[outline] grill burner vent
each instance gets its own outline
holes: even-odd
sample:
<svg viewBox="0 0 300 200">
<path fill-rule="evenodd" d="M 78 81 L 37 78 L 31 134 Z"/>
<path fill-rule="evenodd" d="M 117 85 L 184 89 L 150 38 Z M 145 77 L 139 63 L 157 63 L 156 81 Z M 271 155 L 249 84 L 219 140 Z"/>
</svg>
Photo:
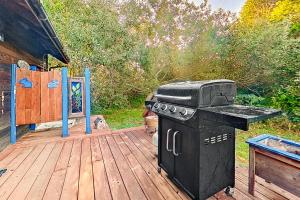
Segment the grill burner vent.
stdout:
<svg viewBox="0 0 300 200">
<path fill-rule="evenodd" d="M 215 137 L 216 136 L 204 139 L 204 144 L 206 145 L 218 143 L 226 141 L 231 138 L 231 134 L 230 133 L 228 134 L 224 133 L 226 134 L 221 134 Z"/>
</svg>

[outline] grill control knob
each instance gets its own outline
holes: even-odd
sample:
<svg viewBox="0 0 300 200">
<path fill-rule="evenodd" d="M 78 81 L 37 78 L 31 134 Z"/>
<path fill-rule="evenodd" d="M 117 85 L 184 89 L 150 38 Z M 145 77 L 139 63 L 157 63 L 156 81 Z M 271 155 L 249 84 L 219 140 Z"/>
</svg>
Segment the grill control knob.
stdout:
<svg viewBox="0 0 300 200">
<path fill-rule="evenodd" d="M 170 112 L 172 113 L 176 112 L 176 107 L 175 106 L 171 106 L 169 109 Z"/>
<path fill-rule="evenodd" d="M 159 107 L 159 103 L 156 103 L 154 106 L 154 108 L 158 109 Z"/>
<path fill-rule="evenodd" d="M 167 110 L 167 105 L 162 105 L 161 108 L 162 112 L 163 111 Z"/>
<path fill-rule="evenodd" d="M 179 113 L 183 116 L 186 116 L 188 114 L 187 109 L 183 108 Z"/>
</svg>

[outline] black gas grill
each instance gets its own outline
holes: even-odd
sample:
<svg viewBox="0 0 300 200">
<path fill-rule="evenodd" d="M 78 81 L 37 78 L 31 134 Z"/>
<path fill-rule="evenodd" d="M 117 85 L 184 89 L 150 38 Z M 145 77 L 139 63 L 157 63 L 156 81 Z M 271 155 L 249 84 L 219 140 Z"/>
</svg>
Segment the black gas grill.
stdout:
<svg viewBox="0 0 300 200">
<path fill-rule="evenodd" d="M 158 133 L 159 137 L 158 146 L 158 165 L 166 171 L 168 175 L 176 184 L 182 188 L 194 199 L 205 199 L 225 188 L 234 187 L 235 175 L 235 127 L 244 130 L 248 130 L 249 123 L 269 118 L 279 114 L 277 110 L 234 105 L 234 99 L 236 95 L 236 86 L 234 82 L 229 80 L 214 80 L 210 81 L 186 82 L 181 82 L 164 85 L 158 88 L 156 96 L 158 101 L 152 106 L 152 111 L 156 113 L 159 117 L 159 129 Z"/>
</svg>

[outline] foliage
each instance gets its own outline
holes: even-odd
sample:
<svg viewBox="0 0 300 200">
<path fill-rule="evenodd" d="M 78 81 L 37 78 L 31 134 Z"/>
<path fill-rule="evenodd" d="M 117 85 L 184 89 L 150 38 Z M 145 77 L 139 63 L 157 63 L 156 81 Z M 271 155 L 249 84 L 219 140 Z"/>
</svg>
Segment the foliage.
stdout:
<svg viewBox="0 0 300 200">
<path fill-rule="evenodd" d="M 111 129 L 114 130 L 125 128 L 127 128 L 141 126 L 144 124 L 144 120 L 142 116 L 143 110 L 143 108 L 132 108 L 130 109 L 110 109 L 103 111 L 101 111 L 101 115 L 102 113 L 106 120 L 106 121 Z"/>
<path fill-rule="evenodd" d="M 266 106 L 267 102 L 266 98 L 257 96 L 253 94 L 240 94 L 242 95 L 237 95 L 236 100 L 235 98 L 235 103 L 242 105 L 253 106 L 261 107 Z"/>
<path fill-rule="evenodd" d="M 276 5 L 272 11 L 269 16 L 269 19 L 272 21 L 281 21 L 287 19 L 287 18 L 293 21 L 299 21 L 300 19 L 300 0 L 281 0 L 276 3 Z"/>
<path fill-rule="evenodd" d="M 71 58 L 71 62 L 69 68 L 73 76 L 81 75 L 84 66 L 90 66 L 92 73 L 92 99 L 93 107 L 100 107 L 104 108 L 113 107 L 125 107 L 129 104 L 128 99 L 135 95 L 145 95 L 150 92 L 156 85 L 156 81 L 153 77 L 149 69 L 149 51 L 141 41 L 130 33 L 128 29 L 119 22 L 119 17 L 116 8 L 112 2 L 96 0 L 87 1 L 75 0 L 45 0 L 43 2 L 64 44 L 67 52 Z"/>
<path fill-rule="evenodd" d="M 130 101 L 132 97 L 139 96 L 145 96 L 149 93 L 152 92 L 152 88 L 157 85 L 155 81 L 157 80 L 151 77 L 153 76 L 144 72 L 137 68 L 126 68 L 121 74 L 119 71 L 111 69 L 110 70 L 103 66 L 98 66 L 93 68 L 92 73 L 93 73 L 92 86 L 92 90 L 93 104 L 97 105 L 101 107 L 101 109 L 112 108 L 122 108 L 127 107 L 131 105 Z"/>
<path fill-rule="evenodd" d="M 284 111 L 290 121 L 297 122 L 299 118 L 299 87 L 300 55 L 300 33 L 299 0 L 247 0 L 238 17 L 233 13 L 222 10 L 212 11 L 208 1 L 204 1 L 200 5 L 196 5 L 187 0 L 129 0 L 123 1 L 101 0 L 44 0 L 43 2 L 62 40 L 71 59 L 70 67 L 72 75 L 79 75 L 82 71 L 82 66 L 91 66 L 92 72 L 92 91 L 93 107 L 94 111 L 133 106 L 142 102 L 138 99 L 146 96 L 160 84 L 177 80 L 196 80 L 225 78 L 234 80 L 240 89 L 248 90 L 246 94 L 238 96 L 237 101 L 249 105 L 278 107 Z"/>
<path fill-rule="evenodd" d="M 276 94 L 273 98 L 274 105 L 278 107 L 279 108 L 283 109 L 286 113 L 289 119 L 293 122 L 300 122 L 300 94 L 299 96 L 300 87 L 294 87 L 290 86 L 286 88 L 281 88 Z"/>
<path fill-rule="evenodd" d="M 252 26 L 254 26 L 258 23 L 260 23 L 269 17 L 275 5 L 278 0 L 247 0 L 244 5 L 240 14 L 240 25 L 249 28 Z"/>
<path fill-rule="evenodd" d="M 218 71 L 220 67 L 217 64 L 215 50 L 217 40 L 216 36 L 222 33 L 235 17 L 232 13 L 221 10 L 213 12 L 206 0 L 198 6 L 185 0 L 178 1 L 178 0 L 163 1 L 157 0 L 149 0 L 143 1 L 131 0 L 122 2 L 121 11 L 122 19 L 132 32 L 136 34 L 147 44 L 150 53 L 151 69 L 155 72 L 157 79 L 161 82 L 167 82 L 177 80 L 194 80 L 215 78 L 219 75 Z"/>
</svg>

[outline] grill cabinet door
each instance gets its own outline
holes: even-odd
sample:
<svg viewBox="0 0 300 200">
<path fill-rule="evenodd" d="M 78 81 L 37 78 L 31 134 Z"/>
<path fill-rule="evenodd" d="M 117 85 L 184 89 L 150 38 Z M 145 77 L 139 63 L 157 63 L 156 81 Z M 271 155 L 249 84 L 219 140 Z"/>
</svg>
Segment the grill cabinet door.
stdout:
<svg viewBox="0 0 300 200">
<path fill-rule="evenodd" d="M 177 125 L 176 130 L 178 133 L 174 136 L 175 142 L 175 154 L 174 177 L 174 181 L 182 187 L 191 197 L 196 198 L 197 194 L 197 189 L 196 184 L 197 186 L 198 162 L 198 146 L 197 144 L 199 135 L 191 128 L 186 126 L 181 125 Z"/>
<path fill-rule="evenodd" d="M 167 173 L 169 177 L 173 177 L 174 165 L 174 157 L 172 152 L 173 144 L 172 142 L 175 129 L 175 123 L 168 119 L 165 119 L 159 118 L 159 132 L 158 130 L 159 136 L 159 146 L 158 161 L 159 166 L 163 168 Z"/>
</svg>

